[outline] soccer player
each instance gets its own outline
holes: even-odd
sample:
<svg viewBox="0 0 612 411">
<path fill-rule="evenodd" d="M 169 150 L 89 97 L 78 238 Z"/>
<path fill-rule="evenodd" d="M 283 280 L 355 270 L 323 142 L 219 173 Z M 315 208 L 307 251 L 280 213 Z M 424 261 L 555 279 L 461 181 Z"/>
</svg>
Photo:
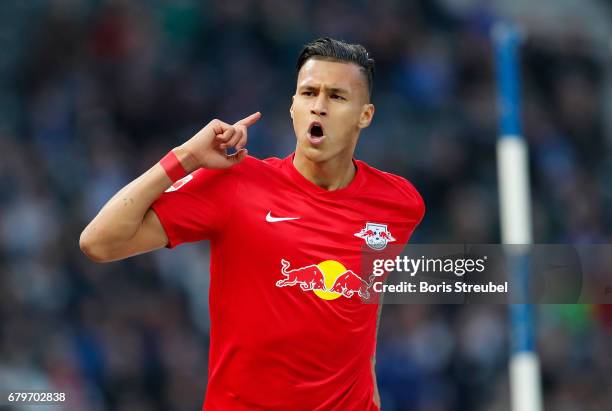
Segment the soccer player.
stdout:
<svg viewBox="0 0 612 411">
<path fill-rule="evenodd" d="M 378 253 L 390 244 L 405 244 L 424 215 L 424 202 L 414 187 L 403 178 L 376 169 L 352 157 L 361 131 L 370 125 L 375 111 L 370 99 L 374 64 L 364 47 L 324 37 L 304 46 L 297 62 L 297 86 L 289 109 L 297 141 L 295 152 L 283 159 L 273 158 L 261 160 L 246 155 L 247 129 L 261 118 L 257 112 L 233 124 L 214 120 L 111 198 L 81 234 L 80 245 L 84 253 L 97 262 L 114 261 L 163 247 L 172 248 L 182 243 L 209 240 L 211 245 L 209 380 L 203 409 L 208 411 L 273 410 L 380 410 L 374 367 L 379 304 L 365 304 L 361 299 L 369 294 L 368 273 L 361 273 L 362 247 Z"/>
</svg>

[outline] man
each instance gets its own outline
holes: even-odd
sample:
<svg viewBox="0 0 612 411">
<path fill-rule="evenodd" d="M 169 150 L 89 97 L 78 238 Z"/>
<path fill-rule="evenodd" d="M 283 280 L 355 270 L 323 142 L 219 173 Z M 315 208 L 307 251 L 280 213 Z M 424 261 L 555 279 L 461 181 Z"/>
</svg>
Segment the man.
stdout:
<svg viewBox="0 0 612 411">
<path fill-rule="evenodd" d="M 297 85 L 290 109 L 297 141 L 295 153 L 284 159 L 259 160 L 246 155 L 247 129 L 261 117 L 258 112 L 232 125 L 216 119 L 115 195 L 85 229 L 80 238 L 81 249 L 94 261 L 113 261 L 166 246 L 171 249 L 181 243 L 207 239 L 211 241 L 210 328 L 209 381 L 203 410 L 378 410 L 380 406 L 374 372 L 378 304 L 364 304 L 360 298 L 368 298 L 368 273 L 361 273 L 362 247 L 378 252 L 390 243 L 405 244 L 424 213 L 424 203 L 414 187 L 404 179 L 375 169 L 352 158 L 360 131 L 371 123 L 375 111 L 370 99 L 374 62 L 363 47 L 323 37 L 305 46 L 298 59 Z M 238 150 L 229 156 L 226 149 Z"/>
</svg>

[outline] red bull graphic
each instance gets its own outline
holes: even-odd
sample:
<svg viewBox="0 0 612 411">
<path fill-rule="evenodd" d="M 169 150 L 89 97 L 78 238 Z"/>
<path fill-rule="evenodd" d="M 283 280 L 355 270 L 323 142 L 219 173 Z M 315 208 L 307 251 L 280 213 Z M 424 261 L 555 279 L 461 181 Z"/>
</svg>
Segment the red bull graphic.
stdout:
<svg viewBox="0 0 612 411">
<path fill-rule="evenodd" d="M 281 262 L 282 266 L 281 271 L 286 278 L 276 282 L 276 287 L 281 287 L 299 285 L 303 291 L 308 291 L 317 289 L 321 290 L 325 290 L 324 275 L 320 268 L 315 265 L 311 265 L 304 267 L 291 270 L 288 270 L 290 263 L 282 258 Z"/>
<path fill-rule="evenodd" d="M 359 232 L 354 234 L 356 237 L 364 239 L 367 245 L 371 248 L 375 250 L 382 250 L 386 247 L 388 243 L 396 241 L 389 230 L 387 229 L 387 225 L 383 224 L 375 223 L 371 223 L 367 222 L 365 227 L 360 230 Z"/>
<path fill-rule="evenodd" d="M 339 293 L 348 298 L 352 297 L 354 293 L 358 293 L 361 298 L 368 299 L 369 297 L 369 293 L 368 289 L 370 285 L 364 280 L 356 274 L 350 270 L 336 279 L 335 282 L 330 291 Z"/>
<path fill-rule="evenodd" d="M 276 282 L 276 287 L 297 286 L 298 284 L 302 291 L 312 291 L 319 297 L 326 300 L 331 300 L 336 299 L 342 296 L 349 298 L 357 295 L 363 299 L 369 299 L 370 295 L 369 289 L 371 288 L 375 275 L 371 276 L 369 282 L 363 279 L 353 271 L 345 268 L 340 262 L 333 260 L 327 260 L 315 265 L 315 264 L 289 270 L 290 263 L 287 260 L 281 259 L 281 272 L 284 278 Z"/>
</svg>

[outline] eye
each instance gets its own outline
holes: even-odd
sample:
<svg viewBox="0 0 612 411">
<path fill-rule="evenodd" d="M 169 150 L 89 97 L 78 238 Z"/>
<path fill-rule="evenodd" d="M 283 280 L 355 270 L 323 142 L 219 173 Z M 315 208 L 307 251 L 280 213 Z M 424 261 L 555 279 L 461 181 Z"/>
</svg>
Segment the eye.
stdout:
<svg viewBox="0 0 612 411">
<path fill-rule="evenodd" d="M 314 96 L 314 92 L 312 91 L 305 91 L 301 93 L 302 95 L 307 96 Z"/>
<path fill-rule="evenodd" d="M 335 94 L 331 95 L 332 99 L 341 100 L 346 100 L 345 98 L 339 95 Z"/>
</svg>

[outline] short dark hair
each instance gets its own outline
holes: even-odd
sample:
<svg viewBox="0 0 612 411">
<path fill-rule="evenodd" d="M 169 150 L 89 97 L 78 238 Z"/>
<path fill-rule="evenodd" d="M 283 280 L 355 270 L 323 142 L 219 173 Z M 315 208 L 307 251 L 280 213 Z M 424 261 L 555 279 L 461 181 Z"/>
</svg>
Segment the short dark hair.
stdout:
<svg viewBox="0 0 612 411">
<path fill-rule="evenodd" d="M 324 37 L 315 40 L 305 45 L 299 55 L 296 66 L 296 72 L 298 73 L 307 60 L 311 58 L 328 61 L 352 63 L 358 65 L 366 78 L 369 96 L 372 94 L 373 80 L 373 73 L 375 63 L 373 59 L 369 57 L 369 54 L 365 47 L 359 44 L 351 44 L 341 40 Z"/>
</svg>

